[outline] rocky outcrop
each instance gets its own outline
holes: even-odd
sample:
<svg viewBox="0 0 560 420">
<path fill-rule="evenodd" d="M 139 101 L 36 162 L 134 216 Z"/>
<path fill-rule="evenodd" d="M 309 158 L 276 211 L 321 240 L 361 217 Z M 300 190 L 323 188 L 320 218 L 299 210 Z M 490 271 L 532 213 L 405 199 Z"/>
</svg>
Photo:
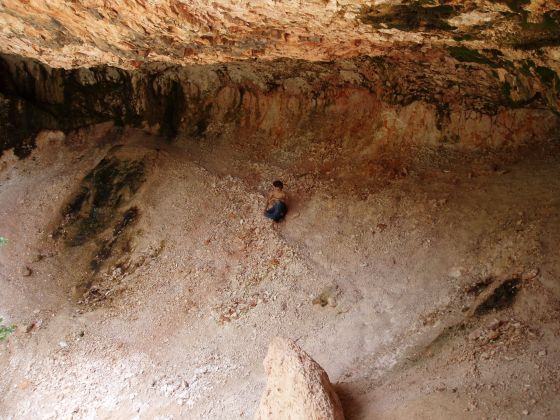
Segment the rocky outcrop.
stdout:
<svg viewBox="0 0 560 420">
<path fill-rule="evenodd" d="M 556 0 L 522 1 L 493 0 L 403 1 L 365 2 L 352 0 L 324 1 L 264 0 L 257 3 L 229 0 L 219 2 L 166 0 L 52 2 L 43 0 L 4 0 L 0 9 L 0 132 L 0 152 L 12 148 L 19 157 L 28 155 L 38 131 L 44 128 L 66 131 L 105 120 L 138 127 L 167 136 L 207 137 L 237 141 L 259 148 L 261 139 L 292 150 L 299 149 L 304 157 L 315 144 L 342 151 L 337 164 L 375 160 L 378 147 L 417 144 L 494 147 L 546 140 L 558 133 L 560 109 L 560 13 Z"/>
<path fill-rule="evenodd" d="M 153 62 L 133 71 L 106 66 L 74 69 L 55 69 L 33 60 L 9 55 L 0 55 L 0 151 L 12 147 L 19 156 L 25 156 L 33 145 L 34 135 L 42 128 L 68 130 L 90 124 L 111 120 L 119 124 L 140 127 L 168 137 L 182 136 L 242 140 L 248 144 L 258 144 L 260 138 L 273 139 L 276 146 L 299 147 L 303 138 L 339 148 L 351 159 L 373 159 L 379 145 L 426 144 L 445 144 L 475 147 L 490 147 L 523 143 L 550 138 L 559 130 L 560 80 L 554 71 L 527 60 L 510 61 L 494 53 L 417 47 L 406 52 L 401 51 L 381 57 L 364 57 L 334 62 L 315 63 L 295 60 L 257 61 L 212 65 L 173 66 Z"/>
<path fill-rule="evenodd" d="M 255 416 L 255 420 L 343 420 L 344 416 L 340 402 L 326 372 L 307 354 L 291 340 L 277 337 L 271 343 L 264 364 L 267 375 L 267 386 Z"/>
<path fill-rule="evenodd" d="M 91 69 L 78 69 L 70 71 L 52 68 L 37 61 L 16 56 L 0 56 L 0 151 L 12 148 L 19 157 L 27 156 L 34 146 L 34 137 L 42 129 L 70 130 L 91 124 L 112 120 L 119 122 L 131 114 L 127 99 L 131 93 L 129 72 L 104 66 Z"/>
</svg>

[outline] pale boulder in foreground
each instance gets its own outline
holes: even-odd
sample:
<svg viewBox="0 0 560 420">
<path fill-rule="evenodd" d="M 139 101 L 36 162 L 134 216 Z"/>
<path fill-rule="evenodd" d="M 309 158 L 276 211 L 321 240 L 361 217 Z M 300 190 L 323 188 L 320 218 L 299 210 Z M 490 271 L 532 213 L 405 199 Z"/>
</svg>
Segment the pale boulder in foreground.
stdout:
<svg viewBox="0 0 560 420">
<path fill-rule="evenodd" d="M 272 340 L 266 357 L 263 364 L 268 378 L 265 392 L 255 415 L 255 420 L 270 420 L 274 419 L 291 420 L 345 420 L 340 401 L 325 371 L 313 359 L 291 340 L 277 337 Z"/>
</svg>

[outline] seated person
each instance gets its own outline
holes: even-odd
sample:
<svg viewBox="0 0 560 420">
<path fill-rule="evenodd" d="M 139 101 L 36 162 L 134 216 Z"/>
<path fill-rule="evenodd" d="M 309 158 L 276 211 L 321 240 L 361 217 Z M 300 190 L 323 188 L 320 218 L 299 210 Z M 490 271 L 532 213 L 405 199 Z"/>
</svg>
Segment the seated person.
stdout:
<svg viewBox="0 0 560 420">
<path fill-rule="evenodd" d="M 283 189 L 283 182 L 277 180 L 272 183 L 274 188 L 269 194 L 267 199 L 264 216 L 271 219 L 275 222 L 280 222 L 284 218 L 287 213 L 288 209 L 286 203 L 287 196 Z"/>
</svg>

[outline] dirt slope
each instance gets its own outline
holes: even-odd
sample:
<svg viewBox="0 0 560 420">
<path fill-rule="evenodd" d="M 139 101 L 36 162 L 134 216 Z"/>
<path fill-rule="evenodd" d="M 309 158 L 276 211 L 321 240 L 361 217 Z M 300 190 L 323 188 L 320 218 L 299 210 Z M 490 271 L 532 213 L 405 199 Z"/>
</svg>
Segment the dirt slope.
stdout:
<svg viewBox="0 0 560 420">
<path fill-rule="evenodd" d="M 348 418 L 492 418 L 556 418 L 559 412 L 558 335 L 560 257 L 557 248 L 560 201 L 560 168 L 557 151 L 548 145 L 544 151 L 473 154 L 445 148 L 415 150 L 416 157 L 404 167 L 388 160 L 366 178 L 358 167 L 335 171 L 336 178 L 304 168 L 295 168 L 289 154 L 270 159 L 259 150 L 246 150 L 242 144 L 187 139 L 171 144 L 135 130 L 119 130 L 104 124 L 69 135 L 44 134 L 30 158 L 20 161 L 4 155 L 0 175 L 1 234 L 10 241 L 0 249 L 0 315 L 19 328 L 1 348 L 1 418 L 247 418 L 253 416 L 266 381 L 261 363 L 271 338 L 278 335 L 292 338 L 326 369 L 341 395 Z M 98 194 L 87 180 L 99 178 L 100 163 L 111 158 L 143 161 L 143 177 L 137 189 L 124 187 L 116 174 L 110 181 L 121 188 L 108 192 L 112 218 L 94 226 L 79 245 L 71 245 L 72 224 L 93 220 L 89 202 Z M 289 218 L 275 231 L 262 216 L 263 195 L 272 179 L 283 178 L 292 197 Z M 483 298 L 503 280 L 518 279 L 507 297 Z M 64 212 L 87 183 L 90 195 L 74 216 Z M 126 209 L 137 207 L 139 216 L 126 227 L 119 224 Z"/>
</svg>

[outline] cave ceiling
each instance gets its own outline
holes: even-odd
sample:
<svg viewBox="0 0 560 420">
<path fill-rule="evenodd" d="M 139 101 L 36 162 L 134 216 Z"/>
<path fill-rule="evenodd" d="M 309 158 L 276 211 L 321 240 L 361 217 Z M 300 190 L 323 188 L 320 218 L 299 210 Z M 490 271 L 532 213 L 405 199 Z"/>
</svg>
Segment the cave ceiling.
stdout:
<svg viewBox="0 0 560 420">
<path fill-rule="evenodd" d="M 0 52 L 36 58 L 52 66 L 69 68 L 105 64 L 131 69 L 153 61 L 181 64 L 210 64 L 251 59 L 270 60 L 285 58 L 313 61 L 328 61 L 354 57 L 382 55 L 420 45 L 430 47 L 462 45 L 474 50 L 495 49 L 508 57 L 519 58 L 538 53 L 552 60 L 560 60 L 560 6 L 558 0 L 382 1 L 314 0 L 310 1 L 272 0 L 251 1 L 237 0 L 204 1 L 148 0 L 75 0 L 71 1 L 39 0 L 2 0 L 0 4 Z"/>
</svg>

